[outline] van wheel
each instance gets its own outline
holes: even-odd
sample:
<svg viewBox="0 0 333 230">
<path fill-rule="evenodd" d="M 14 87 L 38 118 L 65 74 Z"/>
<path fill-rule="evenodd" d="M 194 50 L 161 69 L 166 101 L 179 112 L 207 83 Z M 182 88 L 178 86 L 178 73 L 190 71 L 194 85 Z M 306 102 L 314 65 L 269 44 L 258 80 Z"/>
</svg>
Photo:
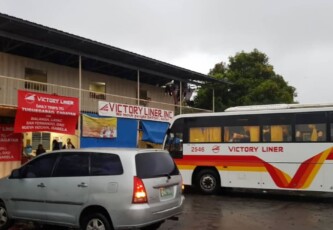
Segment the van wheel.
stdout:
<svg viewBox="0 0 333 230">
<path fill-rule="evenodd" d="M 195 181 L 196 187 L 201 193 L 209 195 L 214 194 L 218 192 L 220 188 L 220 180 L 219 176 L 216 171 L 209 169 L 203 169 L 205 170 L 201 170 L 197 175 Z"/>
<path fill-rule="evenodd" d="M 108 220 L 103 214 L 99 213 L 91 213 L 84 217 L 81 228 L 83 230 L 113 230 L 113 228 L 110 224 Z"/>
<path fill-rule="evenodd" d="M 6 230 L 10 227 L 12 226 L 13 222 L 8 216 L 7 210 L 3 202 L 0 202 L 0 230 Z"/>
</svg>

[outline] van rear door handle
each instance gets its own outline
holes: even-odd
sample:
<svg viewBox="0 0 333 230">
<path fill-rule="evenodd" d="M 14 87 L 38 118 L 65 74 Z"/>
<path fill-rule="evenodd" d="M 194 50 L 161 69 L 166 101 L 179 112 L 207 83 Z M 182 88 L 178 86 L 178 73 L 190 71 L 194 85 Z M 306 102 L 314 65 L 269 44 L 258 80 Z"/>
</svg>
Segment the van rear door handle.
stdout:
<svg viewBox="0 0 333 230">
<path fill-rule="evenodd" d="M 79 187 L 83 187 L 81 188 L 85 187 L 89 187 L 88 186 L 86 183 L 82 182 L 83 183 L 76 185 Z"/>
<path fill-rule="evenodd" d="M 41 183 L 36 186 L 42 188 L 46 187 L 44 184 L 44 183 Z"/>
</svg>

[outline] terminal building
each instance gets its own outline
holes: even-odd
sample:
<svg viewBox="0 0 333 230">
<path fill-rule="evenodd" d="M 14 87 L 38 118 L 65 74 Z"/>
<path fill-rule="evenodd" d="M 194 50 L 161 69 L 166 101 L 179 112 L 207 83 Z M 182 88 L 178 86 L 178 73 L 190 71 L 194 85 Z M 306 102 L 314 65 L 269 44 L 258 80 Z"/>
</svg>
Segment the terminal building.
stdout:
<svg viewBox="0 0 333 230">
<path fill-rule="evenodd" d="M 14 168 L 20 166 L 27 156 L 33 156 L 38 145 L 42 143 L 47 152 L 52 150 L 52 144 L 55 139 L 61 147 L 66 145 L 67 139 L 71 140 L 73 147 L 155 147 L 160 145 L 169 120 L 176 114 L 195 112 L 205 112 L 205 110 L 190 107 L 186 102 L 190 97 L 193 90 L 190 86 L 218 81 L 205 75 L 112 46 L 7 15 L 0 13 L 0 169 L 0 176 L 6 175 Z"/>
</svg>

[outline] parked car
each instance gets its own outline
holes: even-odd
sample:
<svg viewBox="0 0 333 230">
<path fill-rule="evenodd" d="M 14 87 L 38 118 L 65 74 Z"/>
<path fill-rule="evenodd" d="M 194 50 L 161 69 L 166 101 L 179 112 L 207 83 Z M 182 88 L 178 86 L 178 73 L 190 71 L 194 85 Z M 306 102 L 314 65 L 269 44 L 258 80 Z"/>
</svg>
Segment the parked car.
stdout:
<svg viewBox="0 0 333 230">
<path fill-rule="evenodd" d="M 168 218 L 176 219 L 181 212 L 184 199 L 182 192 L 182 179 L 177 167 L 167 151 L 151 149 L 91 148 L 89 149 L 75 149 L 61 150 L 43 154 L 35 158 L 19 168 L 12 171 L 11 175 L 0 180 L 0 230 L 7 229 L 12 225 L 14 220 L 27 220 L 45 224 L 58 225 L 84 229 L 106 229 L 141 228 L 156 229 Z"/>
</svg>

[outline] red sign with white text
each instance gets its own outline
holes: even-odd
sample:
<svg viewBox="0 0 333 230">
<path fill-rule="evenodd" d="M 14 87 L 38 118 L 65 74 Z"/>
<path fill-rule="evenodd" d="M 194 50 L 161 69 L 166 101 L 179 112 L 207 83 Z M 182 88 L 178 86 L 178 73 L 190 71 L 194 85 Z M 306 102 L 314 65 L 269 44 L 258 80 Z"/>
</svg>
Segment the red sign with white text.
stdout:
<svg viewBox="0 0 333 230">
<path fill-rule="evenodd" d="M 18 93 L 18 110 L 16 115 L 14 132 L 34 132 L 45 131 L 69 134 L 75 134 L 76 125 L 78 120 L 79 112 L 79 103 L 78 98 L 60 96 L 19 90 Z"/>
<path fill-rule="evenodd" d="M 0 161 L 21 161 L 22 145 L 22 134 L 14 133 L 14 129 L 13 125 L 1 124 L 0 125 Z"/>
</svg>

